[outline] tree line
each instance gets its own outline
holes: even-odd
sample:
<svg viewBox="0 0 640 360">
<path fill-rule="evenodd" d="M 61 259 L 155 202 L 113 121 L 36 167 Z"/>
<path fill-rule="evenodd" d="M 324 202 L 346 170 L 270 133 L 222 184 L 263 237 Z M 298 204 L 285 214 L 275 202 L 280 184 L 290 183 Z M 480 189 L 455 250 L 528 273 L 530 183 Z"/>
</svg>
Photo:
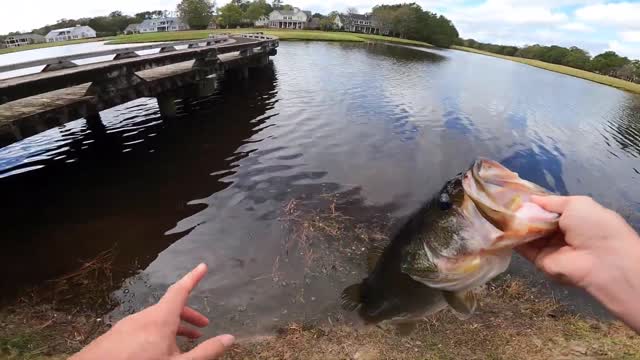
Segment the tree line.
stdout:
<svg viewBox="0 0 640 360">
<path fill-rule="evenodd" d="M 450 20 L 443 16 L 423 9 L 417 3 L 407 3 L 409 4 L 386 5 L 379 5 L 374 7 L 372 11 L 373 18 L 380 29 L 381 33 L 408 39 L 426 42 L 441 47 L 449 47 L 454 44 L 459 37 L 459 33 L 454 25 Z"/>
<path fill-rule="evenodd" d="M 520 47 L 503 45 L 499 45 L 479 42 L 472 39 L 460 39 L 457 44 L 464 46 L 497 54 L 532 59 L 593 72 L 622 79 L 633 82 L 640 83 L 640 60 L 633 60 L 619 55 L 613 51 L 607 51 L 592 57 L 588 51 L 575 46 L 567 48 L 555 45 L 549 46 L 545 46 L 537 44 Z"/>
</svg>

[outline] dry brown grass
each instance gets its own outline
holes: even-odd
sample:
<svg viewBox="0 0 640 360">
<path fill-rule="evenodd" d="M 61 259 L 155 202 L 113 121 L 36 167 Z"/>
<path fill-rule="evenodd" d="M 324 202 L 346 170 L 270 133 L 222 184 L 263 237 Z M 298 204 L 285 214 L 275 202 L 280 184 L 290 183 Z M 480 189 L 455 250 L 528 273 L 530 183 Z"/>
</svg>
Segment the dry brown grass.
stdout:
<svg viewBox="0 0 640 360">
<path fill-rule="evenodd" d="M 441 312 L 420 322 L 412 334 L 405 336 L 391 326 L 375 326 L 356 328 L 345 325 L 310 328 L 291 323 L 279 336 L 244 341 L 227 355 L 225 359 L 587 359 L 640 359 L 640 337 L 619 322 L 600 322 L 579 317 L 563 311 L 560 305 L 537 294 L 520 281 L 508 278 L 496 285 L 489 286 L 484 296 L 480 312 L 469 320 L 463 321 L 447 312 Z"/>
<path fill-rule="evenodd" d="M 108 329 L 100 316 L 116 305 L 110 294 L 115 286 L 112 274 L 115 249 L 110 249 L 99 254 L 92 259 L 82 262 L 77 270 L 55 279 L 48 281 L 40 286 L 26 290 L 12 303 L 0 308 L 0 358 L 15 359 L 39 359 L 49 355 L 71 354 Z"/>
</svg>

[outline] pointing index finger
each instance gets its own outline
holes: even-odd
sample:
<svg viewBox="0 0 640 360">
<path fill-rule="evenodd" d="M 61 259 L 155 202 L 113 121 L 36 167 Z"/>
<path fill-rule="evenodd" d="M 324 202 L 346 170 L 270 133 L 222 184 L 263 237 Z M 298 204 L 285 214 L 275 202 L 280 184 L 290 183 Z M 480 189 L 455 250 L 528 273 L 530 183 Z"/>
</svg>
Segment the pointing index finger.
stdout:
<svg viewBox="0 0 640 360">
<path fill-rule="evenodd" d="M 171 313 L 180 314 L 186 303 L 188 296 L 206 274 L 207 268 L 206 264 L 201 263 L 194 269 L 172 285 L 169 288 L 165 294 L 161 299 L 159 303 L 160 305 L 168 308 Z"/>
</svg>

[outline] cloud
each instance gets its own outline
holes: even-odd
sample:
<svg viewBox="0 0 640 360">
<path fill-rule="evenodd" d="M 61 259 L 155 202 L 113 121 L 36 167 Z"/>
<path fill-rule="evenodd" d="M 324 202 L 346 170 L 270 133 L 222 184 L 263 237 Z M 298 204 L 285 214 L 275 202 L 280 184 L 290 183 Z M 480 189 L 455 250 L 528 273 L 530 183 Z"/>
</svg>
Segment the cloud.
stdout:
<svg viewBox="0 0 640 360">
<path fill-rule="evenodd" d="M 631 44 L 623 42 L 616 40 L 612 40 L 614 41 L 609 42 L 609 46 L 607 50 L 610 51 L 614 51 L 619 54 L 629 57 L 633 59 L 640 59 L 640 48 L 635 44 Z"/>
<path fill-rule="evenodd" d="M 594 30 L 593 28 L 583 23 L 579 22 L 570 22 L 559 26 L 560 29 L 579 32 L 593 32 Z"/>
<path fill-rule="evenodd" d="M 500 24 L 537 25 L 559 24 L 568 21 L 568 16 L 561 12 L 555 12 L 546 7 L 535 5 L 515 5 L 511 1 L 503 0 L 489 0 L 477 6 L 463 7 L 447 12 L 447 15 L 456 23 L 485 23 L 496 22 Z"/>
<path fill-rule="evenodd" d="M 640 2 L 635 3 L 627 2 L 622 2 L 618 3 L 613 3 L 590 5 L 577 9 L 574 16 L 579 20 L 600 25 L 606 25 L 625 28 L 626 29 L 640 29 Z"/>
<path fill-rule="evenodd" d="M 640 31 L 624 31 L 620 33 L 620 37 L 625 41 L 632 42 L 640 42 Z"/>
</svg>

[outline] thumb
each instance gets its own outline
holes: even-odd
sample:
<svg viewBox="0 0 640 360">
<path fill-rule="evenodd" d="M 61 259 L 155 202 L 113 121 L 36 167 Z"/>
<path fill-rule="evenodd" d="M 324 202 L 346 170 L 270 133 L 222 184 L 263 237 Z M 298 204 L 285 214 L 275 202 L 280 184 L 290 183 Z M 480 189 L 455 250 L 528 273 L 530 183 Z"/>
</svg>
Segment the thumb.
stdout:
<svg viewBox="0 0 640 360">
<path fill-rule="evenodd" d="M 183 354 L 179 359 L 190 360 L 211 360 L 219 358 L 235 341 L 235 339 L 232 335 L 224 334 L 208 340 L 202 343 L 189 352 Z"/>
<path fill-rule="evenodd" d="M 561 214 L 566 208 L 569 202 L 570 197 L 566 196 L 558 196 L 554 195 L 542 196 L 532 195 L 531 199 L 533 203 L 534 203 L 549 211 Z"/>
</svg>

